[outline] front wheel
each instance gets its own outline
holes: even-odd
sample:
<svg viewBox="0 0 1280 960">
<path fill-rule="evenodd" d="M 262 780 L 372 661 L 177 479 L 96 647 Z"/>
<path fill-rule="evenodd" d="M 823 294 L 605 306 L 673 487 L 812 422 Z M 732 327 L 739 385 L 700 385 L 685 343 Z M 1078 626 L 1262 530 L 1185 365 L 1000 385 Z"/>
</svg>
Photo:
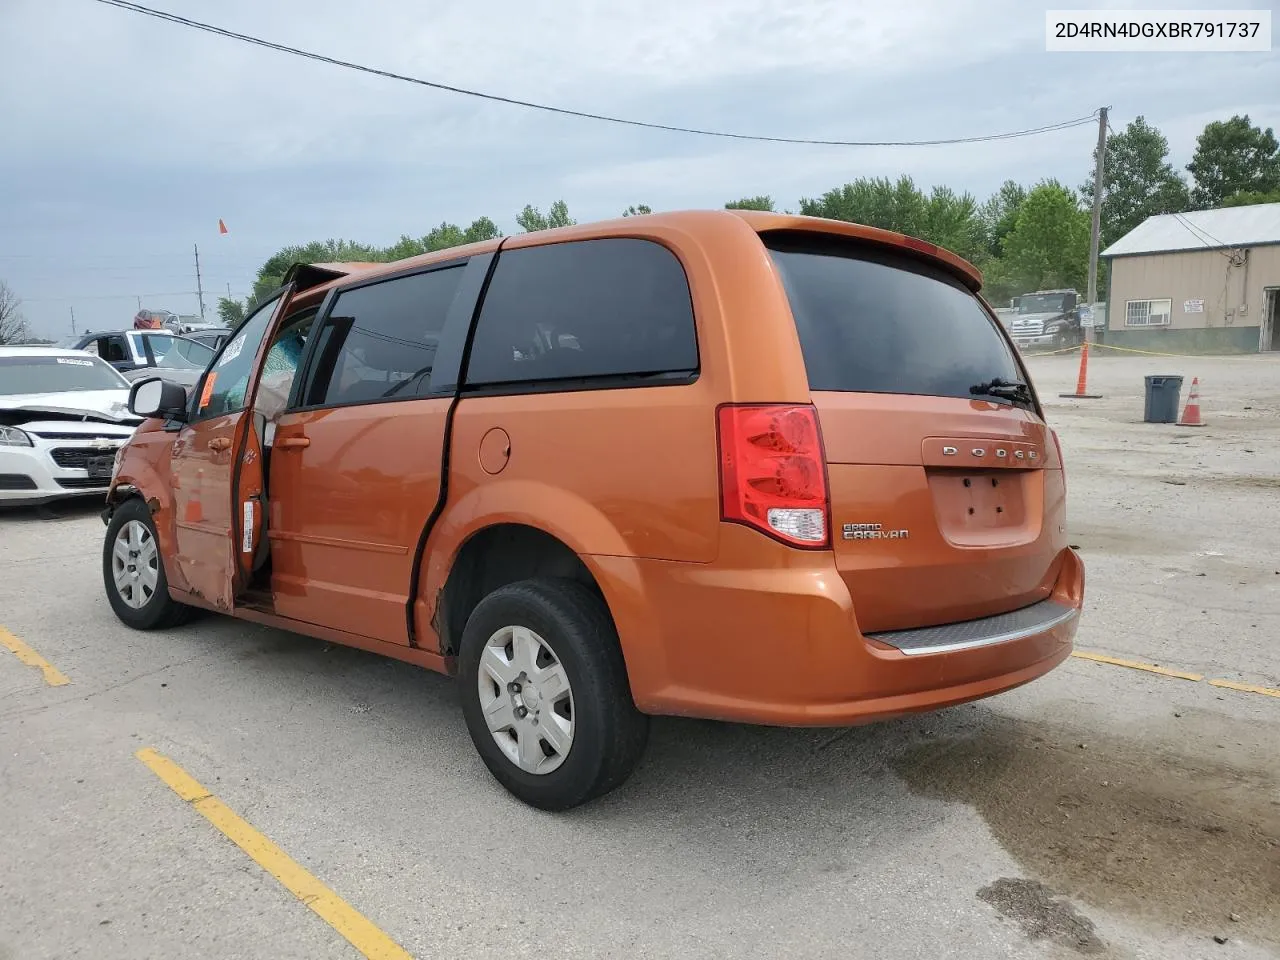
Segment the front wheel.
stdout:
<svg viewBox="0 0 1280 960">
<path fill-rule="evenodd" d="M 131 498 L 114 511 L 106 532 L 103 554 L 103 579 L 109 601 L 119 620 L 136 629 L 148 630 L 177 626 L 189 617 L 191 608 L 173 601 L 169 595 L 165 573 L 154 523 L 147 505 L 139 498 Z"/>
<path fill-rule="evenodd" d="M 473 742 L 492 775 L 519 800 L 544 810 L 566 810 L 621 786 L 635 767 L 647 742 L 648 720 L 633 704 L 615 628 L 601 597 L 580 583 L 567 580 L 536 579 L 503 586 L 483 599 L 468 619 L 461 642 L 459 669 L 464 717 Z"/>
</svg>

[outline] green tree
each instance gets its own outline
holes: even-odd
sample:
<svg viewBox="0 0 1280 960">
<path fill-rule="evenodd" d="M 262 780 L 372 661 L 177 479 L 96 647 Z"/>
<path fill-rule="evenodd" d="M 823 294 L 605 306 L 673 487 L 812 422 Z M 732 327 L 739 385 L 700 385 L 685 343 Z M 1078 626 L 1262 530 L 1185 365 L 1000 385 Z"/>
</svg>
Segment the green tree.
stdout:
<svg viewBox="0 0 1280 960">
<path fill-rule="evenodd" d="M 1031 190 L 1021 205 L 1015 225 L 1003 242 L 1004 257 L 996 273 L 1001 283 L 1016 288 L 1019 293 L 1042 289 L 1072 287 L 1082 292 L 1086 281 L 1091 217 L 1074 192 L 1057 182 L 1051 180 L 1042 182 Z"/>
<path fill-rule="evenodd" d="M 1271 128 L 1262 129 L 1251 124 L 1248 115 L 1235 115 L 1230 120 L 1213 122 L 1207 125 L 1199 137 L 1194 155 L 1187 167 L 1195 182 L 1190 196 L 1196 209 L 1204 209 L 1219 206 L 1227 199 L 1241 192 L 1269 192 L 1280 189 L 1280 144 Z"/>
<path fill-rule="evenodd" d="M 957 194 L 948 187 L 934 187 L 928 196 L 918 189 L 911 178 L 905 175 L 894 181 L 884 178 L 862 178 L 828 191 L 817 199 L 801 199 L 801 214 L 864 224 L 909 235 L 940 245 L 966 258 L 975 259 L 983 253 L 984 231 L 975 199 L 969 193 Z"/>
<path fill-rule="evenodd" d="M 1280 188 L 1269 192 L 1253 191 L 1242 191 L 1234 194 L 1223 201 L 1222 206 L 1227 207 L 1274 203 L 1280 203 Z"/>
<path fill-rule="evenodd" d="M 403 234 L 394 244 L 379 251 L 379 260 L 391 262 L 418 256 L 429 251 L 424 238 L 418 239 Z"/>
<path fill-rule="evenodd" d="M 1123 131 L 1108 138 L 1105 156 L 1104 194 L 1101 212 L 1101 244 L 1104 248 L 1119 239 L 1151 216 L 1186 211 L 1190 206 L 1190 196 L 1186 183 L 1168 161 L 1168 141 L 1157 128 L 1148 124 L 1143 116 L 1138 116 Z M 1094 192 L 1094 178 L 1092 171 L 1080 191 L 1083 198 L 1091 200 Z"/>
<path fill-rule="evenodd" d="M 274 255 L 259 269 L 252 294 L 244 309 L 251 309 L 280 285 L 286 272 L 296 263 L 349 262 L 390 262 L 470 243 L 499 238 L 501 233 L 492 219 L 480 216 L 465 228 L 447 222 L 441 223 L 419 239 L 404 234 L 392 245 L 382 248 L 352 241 L 341 240 L 315 241 L 306 244 L 287 246 Z M 561 215 L 568 215 L 561 203 Z"/>
<path fill-rule="evenodd" d="M 976 199 L 969 193 L 956 194 L 950 187 L 933 187 L 926 203 L 924 231 L 921 237 L 973 261 L 980 259 L 985 251 L 985 234 Z"/>
<path fill-rule="evenodd" d="M 443 222 L 429 231 L 421 240 L 428 253 L 463 245 L 467 242 L 465 231 L 459 226 L 453 223 Z"/>
<path fill-rule="evenodd" d="M 503 235 L 496 224 L 489 217 L 483 216 L 473 221 L 464 231 L 464 238 L 467 243 L 480 242 L 499 238 Z"/>
<path fill-rule="evenodd" d="M 980 208 L 978 214 L 982 227 L 984 246 L 988 258 L 997 258 L 1001 255 L 1004 239 L 1012 231 L 1022 204 L 1026 199 L 1027 191 L 1024 187 L 1012 180 L 1006 180 L 996 192 Z"/>
<path fill-rule="evenodd" d="M 648 215 L 652 213 L 652 208 L 644 204 L 631 205 L 623 211 L 622 216 L 627 217 L 633 216 Z"/>
<path fill-rule="evenodd" d="M 766 194 L 752 197 L 744 197 L 738 200 L 725 203 L 725 209 L 734 210 L 751 210 L 769 212 L 774 212 L 774 199 Z"/>
<path fill-rule="evenodd" d="M 380 260 L 393 261 L 466 244 L 498 238 L 502 235 L 494 222 L 489 217 L 480 217 L 465 228 L 453 223 L 443 222 L 417 240 L 403 234 L 397 243 L 381 251 Z"/>
<path fill-rule="evenodd" d="M 245 318 L 245 305 L 242 301 L 226 297 L 219 297 L 217 305 L 217 313 L 225 325 L 233 328 L 239 325 Z"/>
<path fill-rule="evenodd" d="M 260 302 L 280 285 L 286 272 L 296 263 L 355 262 L 378 262 L 385 258 L 378 248 L 352 241 L 331 239 L 295 246 L 287 246 L 268 259 L 259 270 L 254 285 L 249 308 Z"/>
<path fill-rule="evenodd" d="M 923 228 L 925 198 L 909 176 L 902 176 L 895 182 L 885 178 L 862 178 L 829 190 L 816 200 L 803 198 L 800 202 L 801 214 L 852 222 L 919 236 Z"/>
<path fill-rule="evenodd" d="M 543 215 L 539 209 L 528 204 L 516 218 L 519 225 L 527 232 L 532 232 L 572 225 L 577 222 L 570 217 L 566 203 L 561 199 L 552 204 L 547 215 Z"/>
<path fill-rule="evenodd" d="M 423 237 L 422 242 L 427 253 L 467 244 L 496 238 L 501 235 L 493 221 L 483 216 L 465 228 L 446 222 L 431 230 Z"/>
</svg>

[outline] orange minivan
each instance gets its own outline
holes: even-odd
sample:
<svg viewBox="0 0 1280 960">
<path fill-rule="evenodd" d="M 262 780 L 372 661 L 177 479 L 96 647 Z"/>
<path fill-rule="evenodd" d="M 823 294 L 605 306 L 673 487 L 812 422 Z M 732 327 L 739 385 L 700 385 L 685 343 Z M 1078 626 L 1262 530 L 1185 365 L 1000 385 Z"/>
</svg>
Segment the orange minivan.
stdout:
<svg viewBox="0 0 1280 960">
<path fill-rule="evenodd" d="M 521 800 L 545 809 L 568 809 L 623 783 L 644 750 L 649 714 L 785 725 L 845 725 L 972 701 L 1045 674 L 1069 654 L 1083 595 L 1083 566 L 1067 543 L 1062 455 L 1016 351 L 980 294 L 980 274 L 964 260 L 920 240 L 857 225 L 789 215 L 719 211 L 660 214 L 508 237 L 394 263 L 301 265 L 238 327 L 191 391 L 155 378 L 134 385 L 130 409 L 146 419 L 119 455 L 108 498 L 104 588 L 119 619 L 140 630 L 175 626 L 198 607 L 387 655 L 460 678 L 465 725 L 491 774 Z"/>
</svg>

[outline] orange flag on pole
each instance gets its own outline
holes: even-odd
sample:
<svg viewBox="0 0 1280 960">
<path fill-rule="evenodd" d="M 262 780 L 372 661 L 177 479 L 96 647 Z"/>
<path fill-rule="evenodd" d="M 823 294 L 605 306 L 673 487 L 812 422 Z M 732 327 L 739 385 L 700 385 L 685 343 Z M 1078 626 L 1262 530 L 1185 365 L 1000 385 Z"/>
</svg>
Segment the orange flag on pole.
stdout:
<svg viewBox="0 0 1280 960">
<path fill-rule="evenodd" d="M 225 224 L 223 220 L 219 217 L 218 224 L 218 231 L 220 235 L 225 235 L 229 233 L 228 229 Z"/>
</svg>

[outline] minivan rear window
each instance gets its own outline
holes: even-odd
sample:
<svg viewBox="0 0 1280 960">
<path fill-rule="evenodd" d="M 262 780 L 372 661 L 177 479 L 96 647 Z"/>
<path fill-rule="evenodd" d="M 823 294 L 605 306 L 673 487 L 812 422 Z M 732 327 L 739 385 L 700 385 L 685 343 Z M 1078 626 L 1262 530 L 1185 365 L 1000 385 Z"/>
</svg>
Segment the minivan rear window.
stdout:
<svg viewBox="0 0 1280 960">
<path fill-rule="evenodd" d="M 976 296 L 949 276 L 917 260 L 877 248 L 811 237 L 763 236 L 782 279 L 794 317 L 811 388 L 816 391 L 890 393 L 971 398 L 971 386 L 997 377 L 1014 381 L 1022 377 L 1015 355 Z"/>
</svg>

